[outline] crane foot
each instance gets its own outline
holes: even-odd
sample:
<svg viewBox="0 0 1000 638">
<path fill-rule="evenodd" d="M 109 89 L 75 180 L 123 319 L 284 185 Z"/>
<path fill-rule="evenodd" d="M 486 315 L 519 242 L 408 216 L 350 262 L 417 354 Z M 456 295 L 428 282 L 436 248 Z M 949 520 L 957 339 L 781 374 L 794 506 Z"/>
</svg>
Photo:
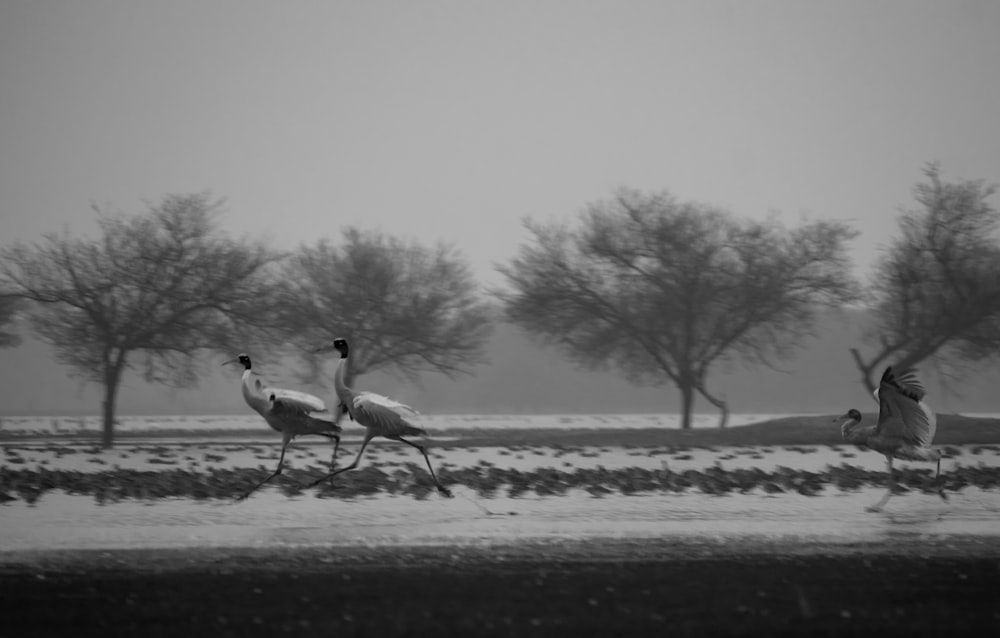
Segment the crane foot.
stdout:
<svg viewBox="0 0 1000 638">
<path fill-rule="evenodd" d="M 443 495 L 450 498 L 454 498 L 452 492 L 448 489 L 442 486 L 438 486 L 438 491 Z"/>
</svg>

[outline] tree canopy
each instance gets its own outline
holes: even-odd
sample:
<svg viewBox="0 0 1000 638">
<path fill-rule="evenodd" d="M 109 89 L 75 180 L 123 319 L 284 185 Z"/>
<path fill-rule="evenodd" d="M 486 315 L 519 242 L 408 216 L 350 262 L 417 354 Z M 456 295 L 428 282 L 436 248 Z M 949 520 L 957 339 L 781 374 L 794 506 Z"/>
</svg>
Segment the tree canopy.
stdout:
<svg viewBox="0 0 1000 638">
<path fill-rule="evenodd" d="M 914 187 L 914 198 L 919 206 L 903 211 L 899 218 L 900 233 L 887 248 L 872 276 L 868 292 L 874 320 L 865 340 L 870 347 L 866 357 L 857 347 L 851 350 L 866 389 L 873 390 L 884 365 L 894 364 L 906 369 L 930 358 L 943 362 L 977 361 L 1000 354 L 1000 216 L 989 200 L 996 192 L 996 187 L 981 180 L 945 181 L 937 164 L 929 164 L 924 171 L 925 179 Z"/>
<path fill-rule="evenodd" d="M 727 404 L 708 390 L 707 377 L 713 365 L 728 357 L 767 363 L 787 355 L 810 329 L 818 304 L 849 299 L 854 291 L 846 252 L 847 242 L 856 234 L 843 224 L 826 221 L 807 223 L 790 230 L 772 219 L 765 222 L 738 219 L 724 210 L 693 202 L 681 202 L 668 193 L 647 194 L 623 189 L 613 199 L 590 204 L 574 226 L 525 222 L 534 239 L 501 269 L 512 290 L 500 293 L 509 319 L 591 368 L 612 365 L 633 380 L 654 383 L 671 382 L 681 391 L 684 428 L 690 427 L 695 392 L 721 409 L 723 426 L 729 410 Z"/>
<path fill-rule="evenodd" d="M 31 303 L 25 313 L 36 335 L 54 347 L 57 358 L 85 380 L 104 385 L 104 446 L 112 445 L 115 403 L 122 374 L 126 369 L 139 369 L 147 380 L 182 386 L 192 383 L 198 375 L 194 357 L 200 350 L 229 351 L 245 342 L 247 334 L 267 328 L 273 286 L 268 268 L 279 257 L 262 243 L 231 239 L 219 231 L 217 220 L 222 202 L 212 200 L 207 193 L 167 196 L 140 215 L 113 214 L 98 209 L 100 234 L 96 239 L 75 238 L 66 233 L 46 235 L 41 242 L 32 245 L 18 244 L 0 251 L 0 273 L 8 293 Z"/>
<path fill-rule="evenodd" d="M 380 369 L 412 379 L 425 370 L 452 376 L 468 372 L 483 359 L 483 347 L 491 332 L 493 312 L 477 293 L 477 285 L 463 257 L 452 246 L 441 243 L 428 247 L 374 231 L 362 231 L 354 227 L 345 229 L 339 246 L 325 240 L 298 249 L 283 267 L 280 309 L 283 335 L 298 357 L 310 364 L 310 377 L 319 369 L 319 361 L 309 353 L 319 345 L 341 336 L 352 342 L 350 376 L 355 377 Z"/>
</svg>

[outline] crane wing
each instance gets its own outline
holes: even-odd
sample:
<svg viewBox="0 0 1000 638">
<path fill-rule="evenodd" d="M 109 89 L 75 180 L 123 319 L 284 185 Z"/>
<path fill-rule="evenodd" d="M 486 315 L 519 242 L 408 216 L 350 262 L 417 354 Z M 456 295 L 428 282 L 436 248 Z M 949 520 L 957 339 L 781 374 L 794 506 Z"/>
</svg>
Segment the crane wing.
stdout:
<svg viewBox="0 0 1000 638">
<path fill-rule="evenodd" d="M 364 391 L 356 394 L 354 400 L 355 407 L 358 406 L 359 401 L 363 401 L 369 404 L 381 406 L 389 409 L 401 416 L 416 416 L 420 413 L 410 406 L 376 393 Z"/>
<path fill-rule="evenodd" d="M 887 384 L 893 387 L 901 393 L 919 403 L 926 395 L 926 391 L 924 387 L 917 376 L 915 369 L 911 368 L 902 371 L 897 374 L 890 365 L 884 373 L 881 381 L 880 386 Z"/>
<path fill-rule="evenodd" d="M 926 447 L 930 445 L 936 431 L 936 418 L 933 412 L 922 400 L 926 392 L 913 369 L 907 369 L 897 376 L 890 365 L 883 374 L 877 393 L 880 408 L 878 423 L 876 427 L 877 434 L 898 437 L 917 445 Z"/>
<path fill-rule="evenodd" d="M 325 402 L 315 395 L 299 391 L 269 386 L 259 375 L 253 374 L 253 390 L 265 400 L 269 400 L 273 396 L 275 400 L 280 400 L 283 409 L 292 409 L 306 413 L 322 412 L 327 410 Z"/>
<path fill-rule="evenodd" d="M 367 396 L 367 392 L 354 397 L 352 412 L 356 421 L 366 427 L 377 429 L 381 435 L 386 436 L 410 434 L 424 434 L 421 429 L 407 422 L 400 413 L 392 408 L 372 400 Z"/>
<path fill-rule="evenodd" d="M 327 411 L 326 406 L 322 399 L 313 395 L 303 392 L 292 390 L 277 388 L 265 388 L 265 392 L 269 398 L 272 394 L 276 402 L 280 401 L 283 407 L 300 411 L 307 414 Z"/>
</svg>

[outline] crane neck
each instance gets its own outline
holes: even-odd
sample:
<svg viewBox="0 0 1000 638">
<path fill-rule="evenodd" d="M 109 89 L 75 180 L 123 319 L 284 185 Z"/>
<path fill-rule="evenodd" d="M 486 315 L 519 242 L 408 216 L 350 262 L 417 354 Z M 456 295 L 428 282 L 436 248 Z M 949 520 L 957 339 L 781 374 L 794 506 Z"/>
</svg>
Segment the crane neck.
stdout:
<svg viewBox="0 0 1000 638">
<path fill-rule="evenodd" d="M 268 403 L 261 390 L 261 384 L 257 375 L 248 368 L 243 372 L 241 387 L 243 396 L 247 404 L 259 412 L 266 409 Z"/>
<path fill-rule="evenodd" d="M 847 419 L 843 424 L 841 430 L 843 439 L 848 442 L 852 443 L 856 443 L 861 440 L 857 429 L 861 422 L 853 419 Z"/>
<path fill-rule="evenodd" d="M 345 378 L 348 364 L 348 360 L 347 356 L 343 356 L 338 363 L 334 378 L 334 384 L 335 390 L 341 402 L 350 405 L 350 400 L 353 395 L 353 390 L 347 386 Z"/>
</svg>

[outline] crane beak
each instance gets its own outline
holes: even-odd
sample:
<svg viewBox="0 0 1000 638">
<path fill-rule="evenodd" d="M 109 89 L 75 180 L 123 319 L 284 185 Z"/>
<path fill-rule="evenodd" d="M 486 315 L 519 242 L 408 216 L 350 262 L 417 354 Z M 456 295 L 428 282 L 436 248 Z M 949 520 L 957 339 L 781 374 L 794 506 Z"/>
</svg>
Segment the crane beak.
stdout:
<svg viewBox="0 0 1000 638">
<path fill-rule="evenodd" d="M 849 413 L 845 413 L 845 414 L 835 417 L 830 421 L 832 422 L 840 422 L 846 419 L 849 419 Z"/>
<path fill-rule="evenodd" d="M 235 359 L 228 360 L 222 363 L 221 365 L 223 366 L 232 364 L 240 362 L 238 358 L 233 358 Z"/>
<path fill-rule="evenodd" d="M 323 353 L 328 352 L 333 349 L 332 343 L 328 343 L 315 348 L 310 352 L 313 354 L 319 354 Z"/>
</svg>

